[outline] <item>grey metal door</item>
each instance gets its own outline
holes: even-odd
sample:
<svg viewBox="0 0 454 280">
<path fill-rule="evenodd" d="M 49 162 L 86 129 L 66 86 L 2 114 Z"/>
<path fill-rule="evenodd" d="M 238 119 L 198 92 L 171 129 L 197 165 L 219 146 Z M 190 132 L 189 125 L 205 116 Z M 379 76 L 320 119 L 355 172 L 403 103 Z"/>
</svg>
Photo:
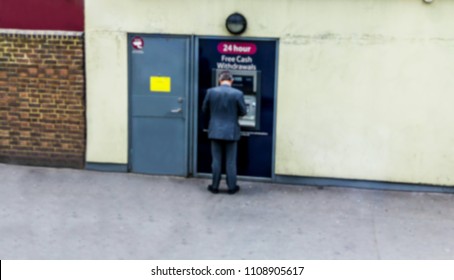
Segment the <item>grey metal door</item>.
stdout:
<svg viewBox="0 0 454 280">
<path fill-rule="evenodd" d="M 188 172 L 188 107 L 190 39 L 186 37 L 175 37 L 129 34 L 129 60 L 130 130 L 130 142 L 129 167 L 131 172 L 154 174 L 177 175 L 185 176 Z"/>
</svg>

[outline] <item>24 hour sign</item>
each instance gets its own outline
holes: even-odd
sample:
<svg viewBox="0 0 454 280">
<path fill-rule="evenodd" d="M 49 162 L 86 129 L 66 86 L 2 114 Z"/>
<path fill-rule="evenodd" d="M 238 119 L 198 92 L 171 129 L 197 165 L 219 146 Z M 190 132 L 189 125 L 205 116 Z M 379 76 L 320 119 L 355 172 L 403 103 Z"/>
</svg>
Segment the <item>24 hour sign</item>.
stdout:
<svg viewBox="0 0 454 280">
<path fill-rule="evenodd" d="M 254 43 L 244 42 L 220 42 L 217 47 L 218 52 L 222 54 L 227 54 L 232 55 L 230 54 L 241 55 L 252 55 L 256 53 L 257 49 L 256 45 Z"/>
</svg>

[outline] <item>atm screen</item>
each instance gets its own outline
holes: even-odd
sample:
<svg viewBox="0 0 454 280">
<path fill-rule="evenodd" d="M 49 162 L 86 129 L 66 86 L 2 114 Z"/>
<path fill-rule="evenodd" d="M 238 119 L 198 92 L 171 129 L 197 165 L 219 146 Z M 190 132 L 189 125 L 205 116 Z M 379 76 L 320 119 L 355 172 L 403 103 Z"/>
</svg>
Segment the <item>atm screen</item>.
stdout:
<svg viewBox="0 0 454 280">
<path fill-rule="evenodd" d="M 232 85 L 233 87 L 243 91 L 244 94 L 253 94 L 254 90 L 254 78 L 251 76 L 246 76 L 234 75 L 234 81 Z"/>
</svg>

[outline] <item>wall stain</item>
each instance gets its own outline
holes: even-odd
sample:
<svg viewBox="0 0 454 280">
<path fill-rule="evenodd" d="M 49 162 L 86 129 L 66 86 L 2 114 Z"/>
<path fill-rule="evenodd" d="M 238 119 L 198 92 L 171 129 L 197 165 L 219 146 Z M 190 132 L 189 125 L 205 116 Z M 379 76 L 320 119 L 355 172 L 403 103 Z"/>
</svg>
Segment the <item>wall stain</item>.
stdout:
<svg viewBox="0 0 454 280">
<path fill-rule="evenodd" d="M 344 43 L 348 42 L 360 45 L 376 45 L 400 42 L 412 43 L 416 44 L 429 43 L 454 44 L 454 38 L 449 38 L 431 37 L 427 38 L 413 37 L 399 37 L 380 34 L 370 34 L 366 33 L 362 34 L 356 34 L 344 35 L 328 32 L 324 33 L 311 35 L 305 35 L 285 34 L 282 39 L 282 43 L 288 45 L 305 45 L 327 43 Z"/>
</svg>

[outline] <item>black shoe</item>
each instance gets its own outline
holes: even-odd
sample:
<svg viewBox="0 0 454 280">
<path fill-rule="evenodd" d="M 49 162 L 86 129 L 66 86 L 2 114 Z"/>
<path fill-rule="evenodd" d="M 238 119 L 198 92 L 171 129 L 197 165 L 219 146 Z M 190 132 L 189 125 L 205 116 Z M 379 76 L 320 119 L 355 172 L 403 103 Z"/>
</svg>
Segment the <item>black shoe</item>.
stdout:
<svg viewBox="0 0 454 280">
<path fill-rule="evenodd" d="M 228 192 L 228 194 L 232 195 L 236 193 L 241 189 L 239 188 L 241 187 L 237 186 L 233 189 L 229 189 Z"/>
<path fill-rule="evenodd" d="M 214 194 L 215 194 L 219 193 L 219 190 L 217 189 L 215 189 L 211 186 L 213 185 L 210 185 L 207 187 L 208 191 L 209 191 Z"/>
</svg>

